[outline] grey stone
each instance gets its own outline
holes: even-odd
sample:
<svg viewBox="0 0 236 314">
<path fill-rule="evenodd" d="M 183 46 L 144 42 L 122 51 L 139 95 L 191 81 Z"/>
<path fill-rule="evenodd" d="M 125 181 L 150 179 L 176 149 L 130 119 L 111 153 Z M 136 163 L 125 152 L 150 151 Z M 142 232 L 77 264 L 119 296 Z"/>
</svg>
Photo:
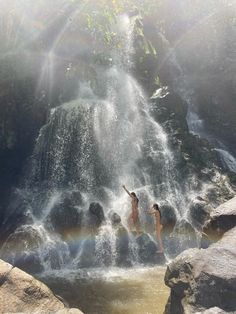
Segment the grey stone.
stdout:
<svg viewBox="0 0 236 314">
<path fill-rule="evenodd" d="M 178 221 L 172 233 L 169 237 L 170 238 L 164 238 L 164 244 L 166 248 L 167 253 L 172 257 L 176 256 L 182 252 L 187 249 L 192 248 L 198 247 L 197 235 L 196 234 L 195 230 L 192 226 L 187 220 L 183 219 L 179 221 Z"/>
<path fill-rule="evenodd" d="M 235 197 L 226 202 L 219 206 L 211 212 L 209 219 L 206 223 L 203 229 L 204 233 L 208 235 L 208 237 L 214 241 L 219 240 L 225 232 L 236 226 L 236 195 Z"/>
<path fill-rule="evenodd" d="M 157 243 L 153 241 L 149 234 L 144 233 L 140 234 L 142 235 L 137 236 L 136 241 L 138 248 L 138 254 L 140 262 L 146 264 L 164 264 L 165 262 L 165 258 L 163 253 L 158 253 L 158 248 L 159 250 Z"/>
<path fill-rule="evenodd" d="M 116 232 L 116 251 L 117 253 L 116 258 L 116 262 L 117 266 L 122 266 L 126 267 L 127 266 L 131 266 L 130 256 L 129 239 L 128 231 L 121 225 L 122 226 L 119 226 Z"/>
<path fill-rule="evenodd" d="M 201 230 L 206 221 L 209 219 L 210 214 L 213 209 L 205 200 L 200 197 L 196 197 L 191 203 L 189 209 L 189 213 L 191 221 L 195 227 L 199 230 Z"/>
<path fill-rule="evenodd" d="M 121 218 L 117 213 L 113 212 L 112 211 L 109 215 L 109 217 L 113 226 L 116 226 L 120 224 L 121 222 Z"/>
<path fill-rule="evenodd" d="M 165 277 L 165 284 L 171 288 L 171 294 L 168 305 L 166 308 L 166 313 L 171 314 L 176 313 L 174 309 L 179 307 L 179 314 L 184 313 L 194 313 L 216 307 L 228 312 L 236 311 L 236 227 L 226 233 L 220 241 L 211 245 L 207 250 L 199 249 L 191 249 L 184 252 L 180 255 L 168 265 Z"/>
<path fill-rule="evenodd" d="M 50 213 L 50 220 L 55 231 L 62 235 L 65 239 L 66 238 L 75 230 L 81 227 L 83 214 L 82 211 L 79 210 L 77 206 L 75 206 L 70 198 L 64 198 L 63 201 L 53 207 Z"/>
<path fill-rule="evenodd" d="M 80 310 L 73 308 L 69 309 L 65 309 L 57 311 L 55 314 L 83 314 Z"/>
<path fill-rule="evenodd" d="M 91 203 L 87 214 L 87 225 L 91 232 L 95 232 L 96 233 L 98 228 L 100 227 L 105 220 L 105 216 L 104 214 L 103 207 L 98 203 Z"/>
<path fill-rule="evenodd" d="M 72 308 L 72 312 L 65 308 L 64 304 L 54 296 L 53 292 L 45 285 L 30 275 L 15 267 L 15 268 L 1 260 L 0 261 L 0 305 L 1 313 L 5 313 L 44 314 L 51 314 L 55 313 L 60 310 L 66 310 L 65 314 L 66 313 L 81 313 L 80 311 L 76 311 Z"/>
</svg>

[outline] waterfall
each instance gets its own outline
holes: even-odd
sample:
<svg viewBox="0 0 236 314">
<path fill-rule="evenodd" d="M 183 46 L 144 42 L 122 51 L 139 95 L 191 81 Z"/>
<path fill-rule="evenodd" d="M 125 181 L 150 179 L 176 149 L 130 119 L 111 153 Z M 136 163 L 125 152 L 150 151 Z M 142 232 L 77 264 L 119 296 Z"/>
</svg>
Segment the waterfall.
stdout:
<svg viewBox="0 0 236 314">
<path fill-rule="evenodd" d="M 125 256 L 126 262 L 134 264 L 139 262 L 138 245 L 135 236 L 127 229 L 127 219 L 130 212 L 130 201 L 122 189 L 123 184 L 137 193 L 140 200 L 140 217 L 142 226 L 151 222 L 144 211 L 151 203 L 168 204 L 175 212 L 177 219 L 184 216 L 191 193 L 179 184 L 180 180 L 175 164 L 175 157 L 168 144 L 168 137 L 163 128 L 152 116 L 152 108 L 143 90 L 131 73 L 132 66 L 134 21 L 124 14 L 117 21 L 116 29 L 122 41 L 122 51 L 112 51 L 112 65 L 101 72 L 100 82 L 105 93 L 103 98 L 96 95 L 87 84 L 80 84 L 78 98 L 52 109 L 47 123 L 40 131 L 25 179 L 24 188 L 17 194 L 23 196 L 23 209 L 28 208 L 29 216 L 24 216 L 24 222 L 7 240 L 3 248 L 8 259 L 13 263 L 19 253 L 23 261 L 33 260 L 36 265 L 40 262 L 46 270 L 53 268 L 115 265 Z M 29 246 L 22 240 L 21 251 L 12 255 L 11 244 L 19 234 L 32 240 Z M 122 221 L 112 224 L 109 217 L 115 213 Z M 149 236 L 143 240 L 154 243 L 153 238 Z M 13 209 L 19 211 L 19 206 L 12 205 Z M 98 227 L 98 232 L 93 231 Z"/>
</svg>

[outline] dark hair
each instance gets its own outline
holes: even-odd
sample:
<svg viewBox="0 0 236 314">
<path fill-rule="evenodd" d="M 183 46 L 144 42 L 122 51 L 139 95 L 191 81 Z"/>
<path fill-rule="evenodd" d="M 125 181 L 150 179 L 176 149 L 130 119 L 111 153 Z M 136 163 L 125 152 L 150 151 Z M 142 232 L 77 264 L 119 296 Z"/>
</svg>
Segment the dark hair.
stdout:
<svg viewBox="0 0 236 314">
<path fill-rule="evenodd" d="M 153 204 L 153 208 L 156 210 L 160 210 L 158 204 Z"/>
<path fill-rule="evenodd" d="M 136 194 L 133 192 L 129 193 L 136 198 L 137 202 L 139 202 L 139 199 L 138 199 Z"/>
<path fill-rule="evenodd" d="M 161 212 L 159 207 L 158 204 L 154 203 L 156 204 L 153 204 L 153 208 L 157 211 L 159 211 L 160 217 L 161 219 Z"/>
</svg>

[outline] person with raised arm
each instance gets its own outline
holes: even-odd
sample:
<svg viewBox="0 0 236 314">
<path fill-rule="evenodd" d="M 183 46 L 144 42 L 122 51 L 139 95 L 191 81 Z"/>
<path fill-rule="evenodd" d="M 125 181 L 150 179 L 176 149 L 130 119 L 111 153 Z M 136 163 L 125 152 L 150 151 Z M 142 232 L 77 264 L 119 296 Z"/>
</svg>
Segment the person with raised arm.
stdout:
<svg viewBox="0 0 236 314">
<path fill-rule="evenodd" d="M 139 200 L 134 192 L 129 192 L 125 185 L 123 185 L 124 190 L 125 190 L 130 197 L 131 199 L 131 211 L 132 209 L 130 216 L 129 214 L 128 222 L 130 231 L 132 228 L 132 222 L 138 234 L 141 232 L 140 229 L 139 212 L 138 206 Z"/>
<path fill-rule="evenodd" d="M 161 222 L 161 212 L 159 208 L 158 204 L 153 204 L 153 205 L 147 213 L 150 215 L 153 215 L 155 218 L 155 220 L 156 234 L 160 249 L 158 252 L 161 253 L 163 253 L 163 246 L 161 236 L 162 225 Z"/>
</svg>

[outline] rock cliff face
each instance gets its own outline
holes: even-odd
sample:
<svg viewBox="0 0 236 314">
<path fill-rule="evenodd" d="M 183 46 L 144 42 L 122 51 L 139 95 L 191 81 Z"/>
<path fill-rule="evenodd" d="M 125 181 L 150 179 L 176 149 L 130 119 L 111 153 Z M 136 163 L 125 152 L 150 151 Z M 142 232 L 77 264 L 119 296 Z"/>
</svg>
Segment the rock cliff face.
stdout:
<svg viewBox="0 0 236 314">
<path fill-rule="evenodd" d="M 231 151 L 235 157 L 235 137 L 236 131 L 234 98 L 235 100 L 235 38 L 236 34 L 235 29 L 235 24 L 232 22 L 235 18 L 235 2 L 231 1 L 214 1 L 208 0 L 201 4 L 191 1 L 185 1 L 177 4 L 173 9 L 173 1 L 166 1 L 165 5 L 168 16 L 166 19 L 166 35 L 168 39 L 172 44 L 177 54 L 177 58 L 182 67 L 187 78 L 188 83 L 191 87 L 196 97 L 196 106 L 201 119 L 205 120 L 205 128 L 210 134 L 230 147 Z"/>
<path fill-rule="evenodd" d="M 165 277 L 165 284 L 171 288 L 171 294 L 165 312 L 166 314 L 195 313 L 220 313 L 231 312 L 235 313 L 236 309 L 236 227 L 232 228 L 235 216 L 236 202 L 236 198 L 233 199 L 220 206 L 212 212 L 211 217 L 207 224 L 208 228 L 206 231 L 215 231 L 218 237 L 223 236 L 220 240 L 206 249 L 192 249 L 185 251 L 168 265 Z"/>
<path fill-rule="evenodd" d="M 19 269 L 15 268 L 11 265 L 0 260 L 0 313 L 8 313 L 10 312 L 15 313 L 17 312 L 35 314 L 47 314 L 51 313 L 55 314 L 64 314 L 68 313 L 75 314 L 82 314 L 82 312 L 77 309 L 67 309 L 63 303 L 58 298 L 54 296 L 51 290 L 45 285 L 26 273 Z"/>
</svg>

